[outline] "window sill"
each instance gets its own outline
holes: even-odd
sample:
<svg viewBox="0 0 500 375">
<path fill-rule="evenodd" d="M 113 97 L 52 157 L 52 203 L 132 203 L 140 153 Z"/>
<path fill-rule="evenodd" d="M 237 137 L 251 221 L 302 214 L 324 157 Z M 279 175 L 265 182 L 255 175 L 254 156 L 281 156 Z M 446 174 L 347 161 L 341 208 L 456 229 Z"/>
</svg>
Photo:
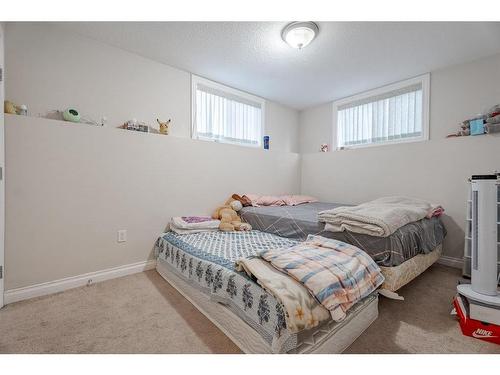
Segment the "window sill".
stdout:
<svg viewBox="0 0 500 375">
<path fill-rule="evenodd" d="M 360 149 L 377 147 L 390 146 L 394 146 L 394 145 L 411 143 L 424 142 L 429 140 L 429 138 L 427 137 L 421 137 L 417 138 L 410 138 L 402 140 L 402 139 L 397 140 L 377 143 L 363 144 L 360 145 L 350 146 L 339 148 L 341 147 L 334 147 L 336 148 L 332 151 L 342 151 Z"/>
<path fill-rule="evenodd" d="M 257 145 L 235 142 L 227 141 L 223 141 L 210 138 L 208 138 L 197 136 L 193 136 L 192 139 L 195 140 L 214 143 L 230 145 L 237 146 L 254 149 L 259 149 L 263 148 L 261 144 L 255 144 Z"/>
</svg>

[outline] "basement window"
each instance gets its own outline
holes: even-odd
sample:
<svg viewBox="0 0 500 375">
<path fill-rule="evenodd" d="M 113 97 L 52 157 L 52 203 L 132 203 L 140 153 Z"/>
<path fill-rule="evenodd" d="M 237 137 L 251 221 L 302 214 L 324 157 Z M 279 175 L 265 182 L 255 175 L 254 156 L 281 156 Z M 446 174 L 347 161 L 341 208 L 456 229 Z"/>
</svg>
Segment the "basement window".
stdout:
<svg viewBox="0 0 500 375">
<path fill-rule="evenodd" d="M 196 139 L 241 145 L 253 147 L 261 147 L 264 130 L 265 108 L 265 100 L 260 98 L 197 76 L 192 75 L 192 138 Z"/>
<path fill-rule="evenodd" d="M 334 125 L 334 143 L 337 149 L 365 147 L 386 144 L 421 141 L 429 139 L 429 87 L 430 75 L 426 74 L 418 77 L 370 91 L 337 101 L 333 103 Z"/>
</svg>

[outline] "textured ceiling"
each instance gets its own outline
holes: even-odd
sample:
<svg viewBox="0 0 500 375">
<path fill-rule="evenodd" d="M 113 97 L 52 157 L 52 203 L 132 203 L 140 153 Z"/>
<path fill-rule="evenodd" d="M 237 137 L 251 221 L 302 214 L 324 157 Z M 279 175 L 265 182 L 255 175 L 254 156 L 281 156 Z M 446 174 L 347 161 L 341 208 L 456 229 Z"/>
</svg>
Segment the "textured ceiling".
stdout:
<svg viewBox="0 0 500 375">
<path fill-rule="evenodd" d="M 303 50 L 292 49 L 281 40 L 280 33 L 286 22 L 139 22 L 93 23 L 62 23 L 54 25 L 167 64 L 298 109 L 302 109 L 424 73 L 446 66 L 473 60 L 500 52 L 500 23 L 462 23 L 318 22 L 320 32 L 316 40 Z"/>
</svg>

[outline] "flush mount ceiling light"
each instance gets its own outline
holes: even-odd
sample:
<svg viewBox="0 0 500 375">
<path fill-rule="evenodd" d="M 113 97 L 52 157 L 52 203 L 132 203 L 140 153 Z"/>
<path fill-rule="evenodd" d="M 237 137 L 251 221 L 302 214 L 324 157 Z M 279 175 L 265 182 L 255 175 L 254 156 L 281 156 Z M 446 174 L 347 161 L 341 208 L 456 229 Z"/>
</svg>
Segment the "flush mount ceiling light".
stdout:
<svg viewBox="0 0 500 375">
<path fill-rule="evenodd" d="M 282 32 L 282 39 L 288 44 L 292 47 L 297 49 L 301 49 L 310 44 L 317 35 L 319 33 L 319 29 L 316 23 L 309 21 L 307 22 L 295 22 L 291 23 L 284 28 Z"/>
</svg>

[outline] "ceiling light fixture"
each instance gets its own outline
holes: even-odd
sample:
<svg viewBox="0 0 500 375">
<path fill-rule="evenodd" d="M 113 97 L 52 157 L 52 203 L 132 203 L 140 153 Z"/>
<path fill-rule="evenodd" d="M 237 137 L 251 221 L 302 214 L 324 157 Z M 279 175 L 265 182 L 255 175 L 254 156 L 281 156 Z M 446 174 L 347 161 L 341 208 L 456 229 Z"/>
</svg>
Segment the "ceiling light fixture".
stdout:
<svg viewBox="0 0 500 375">
<path fill-rule="evenodd" d="M 294 22 L 289 24 L 283 29 L 282 34 L 282 39 L 288 44 L 292 47 L 297 49 L 301 49 L 311 43 L 314 38 L 318 35 L 319 29 L 316 23 L 309 21 L 305 22 Z"/>
</svg>

